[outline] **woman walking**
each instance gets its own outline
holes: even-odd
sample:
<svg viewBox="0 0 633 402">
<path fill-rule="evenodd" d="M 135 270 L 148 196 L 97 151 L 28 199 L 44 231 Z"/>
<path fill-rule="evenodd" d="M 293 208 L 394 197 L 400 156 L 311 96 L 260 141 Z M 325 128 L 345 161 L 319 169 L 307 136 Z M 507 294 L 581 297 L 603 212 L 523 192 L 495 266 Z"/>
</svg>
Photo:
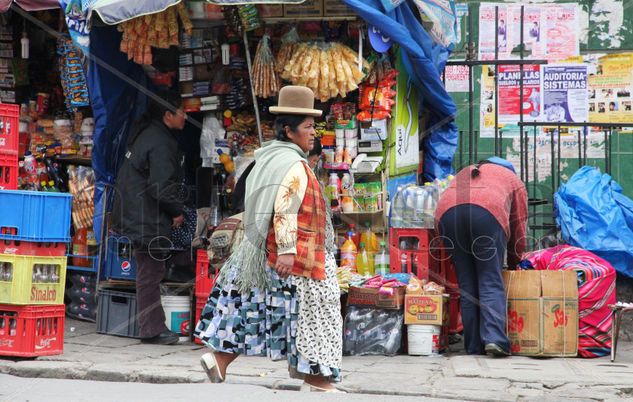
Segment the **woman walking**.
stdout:
<svg viewBox="0 0 633 402">
<path fill-rule="evenodd" d="M 212 382 L 224 382 L 228 365 L 241 354 L 249 356 L 267 356 L 274 360 L 288 359 L 291 377 L 305 379 L 301 390 L 337 392 L 331 383 L 339 381 L 342 350 L 342 324 L 338 283 L 336 279 L 334 232 L 319 182 L 307 163 L 307 155 L 314 145 L 314 117 L 320 116 L 322 111 L 314 109 L 314 93 L 306 87 L 288 86 L 280 90 L 278 106 L 270 108 L 270 112 L 278 115 L 275 124 L 277 139 L 265 145 L 255 153 L 255 166 L 247 178 L 244 216 L 245 238 L 226 263 L 203 311 L 195 333 L 213 351 L 202 356 L 201 363 Z"/>
<path fill-rule="evenodd" d="M 506 334 L 506 299 L 501 272 L 506 252 L 508 267 L 516 267 L 525 248 L 525 240 L 527 216 L 527 192 L 525 186 L 517 176 L 511 163 L 499 157 L 492 157 L 475 165 L 467 167 L 460 171 L 440 199 L 435 216 L 437 225 L 455 266 L 459 284 L 465 348 L 468 354 L 491 354 L 495 356 L 506 356 L 510 354 L 510 344 Z"/>
</svg>

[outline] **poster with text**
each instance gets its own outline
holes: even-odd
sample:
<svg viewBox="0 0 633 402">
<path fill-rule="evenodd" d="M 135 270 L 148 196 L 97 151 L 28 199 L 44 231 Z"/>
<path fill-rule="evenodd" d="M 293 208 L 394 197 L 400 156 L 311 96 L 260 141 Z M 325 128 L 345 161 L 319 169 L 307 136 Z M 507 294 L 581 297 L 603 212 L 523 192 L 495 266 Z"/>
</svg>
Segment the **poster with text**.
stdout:
<svg viewBox="0 0 633 402">
<path fill-rule="evenodd" d="M 543 66 L 542 80 L 543 108 L 544 116 L 543 121 L 548 122 L 588 122 L 588 79 L 587 66 L 582 64 L 580 65 L 553 65 Z"/>
<path fill-rule="evenodd" d="M 563 4 L 550 5 L 544 10 L 546 40 L 544 57 L 549 60 L 561 60 L 579 54 L 579 41 L 580 32 L 579 9 L 578 5 L 573 3 Z"/>
<path fill-rule="evenodd" d="M 589 118 L 590 122 L 613 123 L 628 123 L 633 121 L 633 109 L 632 105 L 633 99 L 631 95 L 633 79 L 633 52 L 602 56 L 594 63 L 589 63 L 589 89 L 588 102 Z"/>
<path fill-rule="evenodd" d="M 515 124 L 520 121 L 521 107 L 523 108 L 523 121 L 536 121 L 539 117 L 541 112 L 540 77 L 540 69 L 538 65 L 525 65 L 523 68 L 523 98 L 521 101 L 521 75 L 520 66 L 516 65 L 499 65 L 498 82 L 499 100 L 498 104 L 499 110 L 499 122 Z"/>
<path fill-rule="evenodd" d="M 493 3 L 483 3 L 480 5 L 479 18 L 479 60 L 493 60 L 495 57 L 495 47 L 498 43 L 498 59 L 507 58 L 512 48 L 508 43 L 508 38 L 507 15 L 508 5 Z M 498 23 L 495 30 L 496 7 L 498 7 Z"/>
<path fill-rule="evenodd" d="M 495 123 L 495 112 L 496 98 L 494 82 L 494 69 L 490 66 L 483 66 L 482 71 L 480 91 L 480 135 L 482 138 L 487 137 L 494 137 Z"/>
<path fill-rule="evenodd" d="M 444 72 L 445 76 L 445 85 L 447 92 L 451 93 L 464 92 L 469 92 L 469 68 L 466 66 L 456 65 L 451 66 L 447 66 Z"/>
</svg>

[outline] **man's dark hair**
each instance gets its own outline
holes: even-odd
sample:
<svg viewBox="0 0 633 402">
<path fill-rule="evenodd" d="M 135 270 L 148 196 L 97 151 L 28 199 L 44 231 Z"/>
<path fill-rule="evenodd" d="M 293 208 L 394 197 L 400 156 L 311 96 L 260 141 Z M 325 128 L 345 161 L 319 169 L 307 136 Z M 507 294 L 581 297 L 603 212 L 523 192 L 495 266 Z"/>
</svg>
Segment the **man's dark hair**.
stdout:
<svg viewBox="0 0 633 402">
<path fill-rule="evenodd" d="M 275 121 L 275 127 L 276 139 L 280 141 L 284 141 L 289 142 L 290 140 L 287 136 L 285 129 L 287 125 L 291 131 L 296 132 L 299 126 L 308 116 L 302 115 L 278 115 Z"/>
<path fill-rule="evenodd" d="M 153 119 L 162 120 L 164 114 L 168 111 L 175 114 L 177 109 L 182 106 L 182 98 L 179 94 L 172 91 L 160 91 L 153 94 L 157 98 L 151 97 L 149 99 L 146 114 Z"/>
<path fill-rule="evenodd" d="M 310 152 L 309 152 L 308 156 L 320 156 L 322 152 L 322 146 L 319 138 L 315 138 L 314 141 L 314 146 Z"/>
</svg>

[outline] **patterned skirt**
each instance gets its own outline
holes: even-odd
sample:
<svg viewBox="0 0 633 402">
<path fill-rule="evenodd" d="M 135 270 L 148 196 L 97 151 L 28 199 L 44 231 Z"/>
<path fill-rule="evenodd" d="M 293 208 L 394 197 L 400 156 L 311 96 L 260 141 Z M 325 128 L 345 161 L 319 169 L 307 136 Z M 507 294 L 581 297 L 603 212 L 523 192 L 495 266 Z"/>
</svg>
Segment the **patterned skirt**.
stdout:
<svg viewBox="0 0 633 402">
<path fill-rule="evenodd" d="M 216 285 L 212 291 L 195 330 L 195 335 L 207 346 L 218 352 L 241 354 L 248 356 L 267 356 L 273 360 L 287 359 L 291 376 L 295 378 L 301 378 L 306 374 L 324 376 L 334 382 L 340 381 L 341 372 L 340 367 L 342 352 L 342 321 L 340 313 L 340 300 L 332 301 L 332 297 L 324 304 L 323 295 L 331 294 L 333 289 L 338 291 L 338 284 L 336 280 L 336 263 L 329 255 L 326 262 L 327 279 L 323 281 L 316 281 L 305 278 L 291 276 L 283 281 L 271 268 L 267 268 L 272 280 L 272 286 L 268 291 L 254 289 L 247 293 L 240 293 L 234 283 L 235 273 L 229 274 L 227 282 L 222 286 Z M 307 314 L 306 311 L 316 308 L 319 314 Z"/>
</svg>

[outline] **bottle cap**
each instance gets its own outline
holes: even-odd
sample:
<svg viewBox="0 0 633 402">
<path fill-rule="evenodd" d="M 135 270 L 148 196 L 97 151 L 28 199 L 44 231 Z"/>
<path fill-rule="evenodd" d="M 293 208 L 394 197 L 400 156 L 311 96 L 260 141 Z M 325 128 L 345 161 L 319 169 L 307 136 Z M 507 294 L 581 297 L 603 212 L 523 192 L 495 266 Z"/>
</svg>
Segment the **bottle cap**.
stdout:
<svg viewBox="0 0 633 402">
<path fill-rule="evenodd" d="M 380 244 L 380 246 L 385 247 L 383 246 L 387 246 L 386 245 L 385 241 L 381 241 Z"/>
<path fill-rule="evenodd" d="M 359 246 L 361 247 L 359 248 L 364 248 L 365 247 L 365 243 L 364 242 L 360 242 Z"/>
</svg>

